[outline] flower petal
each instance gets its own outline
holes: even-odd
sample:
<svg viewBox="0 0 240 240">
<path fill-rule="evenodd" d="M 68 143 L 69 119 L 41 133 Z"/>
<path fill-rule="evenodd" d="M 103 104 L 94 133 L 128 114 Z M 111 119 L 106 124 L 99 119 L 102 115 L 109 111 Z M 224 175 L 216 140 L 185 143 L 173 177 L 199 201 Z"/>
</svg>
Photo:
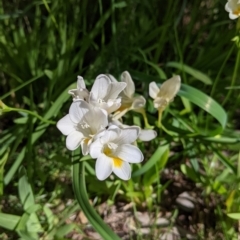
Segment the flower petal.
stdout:
<svg viewBox="0 0 240 240">
<path fill-rule="evenodd" d="M 231 12 L 231 11 L 228 1 L 225 5 L 225 9 L 227 12 Z"/>
<path fill-rule="evenodd" d="M 111 82 L 118 82 L 114 76 L 110 74 L 105 74 L 110 78 Z"/>
<path fill-rule="evenodd" d="M 79 89 L 83 88 L 81 89 L 86 89 L 86 86 L 84 80 L 81 76 L 77 76 L 77 88 Z"/>
<path fill-rule="evenodd" d="M 108 113 L 109 114 L 117 110 L 121 105 L 121 100 L 119 97 L 118 99 L 114 99 L 113 101 L 113 99 L 109 99 L 108 101 L 104 106 L 104 108 Z"/>
<path fill-rule="evenodd" d="M 121 129 L 117 127 L 113 126 L 115 127 L 109 127 L 109 129 L 105 131 L 104 135 L 100 138 L 101 143 L 104 144 L 108 143 L 109 142 L 115 142 L 115 141 L 119 136 L 121 132 Z"/>
<path fill-rule="evenodd" d="M 150 141 L 156 137 L 157 135 L 156 131 L 152 130 L 141 130 L 139 135 L 138 138 L 142 141 Z"/>
<path fill-rule="evenodd" d="M 119 145 L 126 144 L 130 144 L 134 142 L 137 138 L 139 134 L 140 130 L 140 128 L 136 126 L 132 126 L 134 127 L 129 127 L 122 129 L 121 128 L 121 132 L 117 139 L 114 140 L 114 144 L 115 143 Z"/>
<path fill-rule="evenodd" d="M 89 139 L 87 138 L 83 140 L 82 139 L 81 144 L 82 153 L 84 156 L 87 155 L 89 152 L 89 148 L 91 144 L 92 140 L 93 139 Z"/>
<path fill-rule="evenodd" d="M 139 148 L 133 145 L 128 144 L 124 144 L 124 145 L 117 146 L 119 147 L 114 151 L 114 155 L 123 160 L 130 163 L 137 163 L 142 162 L 144 158 L 142 153 Z"/>
<path fill-rule="evenodd" d="M 80 145 L 81 141 L 82 141 L 84 136 L 83 135 L 82 133 L 78 131 L 75 131 L 71 133 L 67 136 L 66 141 L 66 146 L 68 149 L 73 151 L 73 150 L 77 149 Z"/>
<path fill-rule="evenodd" d="M 110 158 L 103 154 L 101 154 L 96 161 L 95 169 L 97 178 L 100 180 L 105 180 L 112 172 L 112 162 L 111 158 Z"/>
<path fill-rule="evenodd" d="M 240 16 L 233 14 L 231 11 L 229 14 L 229 18 L 233 20 L 239 17 Z"/>
<path fill-rule="evenodd" d="M 89 109 L 90 111 L 86 113 L 83 117 L 83 121 L 89 124 L 90 126 L 91 132 L 92 134 L 96 134 L 100 131 L 106 128 L 108 124 L 108 118 L 106 113 L 99 108 L 89 105 Z"/>
<path fill-rule="evenodd" d="M 157 82 L 151 82 L 149 85 L 149 94 L 151 98 L 155 99 L 157 96 L 159 92 L 159 88 L 157 84 L 155 83 Z"/>
<path fill-rule="evenodd" d="M 66 116 L 61 119 L 57 122 L 57 128 L 61 131 L 63 135 L 69 135 L 71 132 L 76 131 L 75 126 L 77 125 L 73 123 L 70 118 L 69 114 L 66 115 Z"/>
<path fill-rule="evenodd" d="M 70 107 L 69 111 L 70 119 L 75 123 L 77 123 L 81 122 L 84 116 L 88 111 L 89 113 L 89 104 L 86 102 L 82 100 L 78 100 L 80 101 L 73 102 Z"/>
<path fill-rule="evenodd" d="M 101 74 L 96 79 L 93 85 L 91 90 L 92 96 L 92 98 L 96 100 L 100 99 L 104 99 L 104 98 L 107 94 L 109 86 L 111 82 L 109 78 L 105 75 Z"/>
<path fill-rule="evenodd" d="M 128 162 L 122 161 L 121 166 L 118 165 L 118 167 L 113 167 L 113 169 L 112 169 L 115 174 L 120 178 L 124 180 L 129 180 L 131 176 L 131 168 Z"/>
<path fill-rule="evenodd" d="M 88 101 L 89 95 L 89 93 L 87 89 L 71 89 L 73 90 L 69 90 L 68 92 L 71 96 L 72 94 L 73 100 L 74 101 L 83 100 Z"/>
<path fill-rule="evenodd" d="M 180 76 L 177 75 L 169 79 L 162 84 L 160 88 L 160 92 L 158 93 L 158 97 L 159 97 L 171 100 L 172 99 L 173 99 L 179 90 L 181 85 L 181 80 Z"/>
<path fill-rule="evenodd" d="M 132 107 L 132 109 L 136 109 L 143 108 L 145 106 L 146 102 L 145 98 L 142 96 L 137 96 L 139 97 L 135 97 L 133 101 L 131 109 Z"/>
<path fill-rule="evenodd" d="M 100 140 L 101 139 L 96 139 L 95 142 L 94 140 L 90 146 L 90 154 L 93 159 L 95 159 L 99 157 L 102 153 L 103 145 Z"/>
<path fill-rule="evenodd" d="M 127 84 L 123 82 L 111 82 L 110 86 L 109 84 L 107 95 L 105 97 L 105 101 L 107 101 L 109 99 L 116 99 L 118 96 L 121 91 L 122 93 L 122 90 L 126 88 Z"/>
<path fill-rule="evenodd" d="M 135 92 L 135 86 L 133 81 L 128 71 L 126 71 L 122 73 L 121 77 L 121 81 L 126 83 L 127 85 L 127 86 L 124 90 L 124 94 L 130 98 L 132 98 L 132 97 Z"/>
</svg>

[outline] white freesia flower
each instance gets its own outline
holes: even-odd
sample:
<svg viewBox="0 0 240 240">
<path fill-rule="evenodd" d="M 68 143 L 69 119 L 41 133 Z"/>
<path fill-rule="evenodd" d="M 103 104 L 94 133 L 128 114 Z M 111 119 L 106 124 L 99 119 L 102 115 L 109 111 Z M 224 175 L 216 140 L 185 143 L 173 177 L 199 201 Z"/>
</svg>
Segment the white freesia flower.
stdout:
<svg viewBox="0 0 240 240">
<path fill-rule="evenodd" d="M 80 76 L 78 76 L 77 79 L 77 89 L 73 89 L 68 91 L 69 94 L 72 95 L 73 99 L 73 101 L 84 100 L 88 102 L 89 95 L 89 91 L 86 88 L 85 82 L 84 81 L 82 77 Z"/>
<path fill-rule="evenodd" d="M 131 168 L 129 163 L 138 163 L 143 161 L 143 155 L 141 151 L 137 147 L 131 144 L 137 139 L 140 129 L 137 127 L 130 127 L 122 129 L 115 126 L 110 127 L 96 138 L 96 140 L 91 144 L 90 149 L 90 154 L 92 158 L 97 159 L 95 167 L 96 175 L 99 180 L 105 180 L 113 172 L 120 178 L 124 180 L 130 179 L 131 175 Z"/>
<path fill-rule="evenodd" d="M 127 86 L 122 92 L 120 95 L 122 98 L 121 102 L 121 106 L 114 115 L 115 120 L 116 119 L 118 119 L 121 117 L 127 112 L 130 110 L 141 111 L 144 107 L 146 103 L 146 101 L 144 97 L 142 96 L 134 96 L 135 92 L 135 86 L 130 74 L 126 71 L 121 74 L 121 81 L 127 84 Z"/>
<path fill-rule="evenodd" d="M 67 136 L 66 141 L 66 147 L 70 150 L 75 150 L 81 145 L 83 155 L 89 154 L 89 148 L 91 144 L 94 139 L 95 135 L 105 129 L 108 123 L 107 115 L 100 109 L 92 106 L 83 100 L 79 100 L 72 103 L 68 114 L 64 117 L 58 121 L 57 126 L 62 133 Z"/>
<path fill-rule="evenodd" d="M 239 17 L 240 15 L 240 0 L 228 0 L 228 1 L 225 6 L 225 9 L 228 13 L 229 11 L 229 18 L 231 19 L 235 19 Z"/>
<path fill-rule="evenodd" d="M 166 81 L 162 84 L 160 88 L 157 86 L 156 82 L 151 82 L 149 86 L 149 93 L 150 97 L 154 99 L 154 107 L 158 109 L 165 109 L 168 104 L 172 101 L 179 90 L 180 88 L 181 83 L 181 79 L 180 76 L 177 75 Z"/>
<path fill-rule="evenodd" d="M 96 79 L 93 85 L 90 93 L 89 102 L 91 104 L 102 109 L 106 110 L 108 114 L 113 112 L 117 110 L 121 105 L 121 98 L 119 97 L 119 93 L 125 88 L 127 84 L 115 81 L 113 81 L 106 75 L 100 74 Z"/>
</svg>

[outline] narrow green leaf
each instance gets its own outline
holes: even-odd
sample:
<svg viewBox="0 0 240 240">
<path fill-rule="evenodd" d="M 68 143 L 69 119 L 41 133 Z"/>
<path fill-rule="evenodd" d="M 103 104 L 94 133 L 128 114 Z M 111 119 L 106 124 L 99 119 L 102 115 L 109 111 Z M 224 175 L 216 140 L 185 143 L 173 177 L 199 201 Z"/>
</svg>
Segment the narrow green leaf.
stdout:
<svg viewBox="0 0 240 240">
<path fill-rule="evenodd" d="M 28 181 L 27 176 L 25 174 L 25 169 L 22 168 L 20 171 L 22 175 L 20 179 L 19 178 L 18 189 L 20 200 L 23 206 L 24 210 L 28 209 L 30 207 L 35 204 L 34 199 L 34 197 L 31 186 Z"/>
<path fill-rule="evenodd" d="M 59 111 L 64 103 L 66 102 L 69 97 L 69 94 L 67 94 L 68 90 L 74 88 L 76 84 L 74 83 L 69 86 L 56 100 L 45 115 L 44 114 L 44 119 L 49 119 L 59 112 Z M 4 178 L 4 182 L 6 186 L 11 180 L 15 174 L 23 160 L 25 155 L 26 149 L 26 147 L 23 147 L 23 148 L 20 153 L 19 153 L 17 158 L 10 169 L 7 173 L 5 177 Z M 32 135 L 32 144 L 34 144 L 38 139 L 46 130 L 46 128 L 50 125 L 48 124 L 44 124 L 40 123 L 38 127 L 36 128 L 34 133 Z"/>
<path fill-rule="evenodd" d="M 178 68 L 176 69 L 180 70 L 189 74 L 195 78 L 199 80 L 208 85 L 210 85 L 212 84 L 212 80 L 205 74 L 185 64 L 176 62 L 169 62 L 165 65 L 168 67 Z"/>
<path fill-rule="evenodd" d="M 169 150 L 169 145 L 166 144 L 166 145 L 159 146 L 158 148 L 151 157 L 141 168 L 134 172 L 133 171 L 132 177 L 135 177 L 143 174 L 149 170 L 151 168 L 163 157 L 165 152 Z"/>
<path fill-rule="evenodd" d="M 42 77 L 44 75 L 42 72 L 41 74 L 29 80 L 24 82 L 24 83 L 17 87 L 13 89 L 9 92 L 5 94 L 2 96 L 1 95 L 1 100 L 2 100 L 10 95 L 11 95 L 12 92 L 15 92 L 21 89 L 31 83 Z"/>
<path fill-rule="evenodd" d="M 235 174 L 237 174 L 237 168 L 223 155 L 218 149 L 213 146 L 211 146 L 211 148 L 216 154 L 218 156 L 220 161 L 227 167 Z"/>
<path fill-rule="evenodd" d="M 120 238 L 112 231 L 108 225 L 106 225 L 102 219 L 91 205 L 89 202 L 89 198 L 86 190 L 85 177 L 85 161 L 79 162 L 80 161 L 77 161 L 73 162 L 73 186 L 76 197 L 81 208 L 87 218 L 92 225 L 98 233 L 102 236 L 104 240 L 120 240 Z"/>
<path fill-rule="evenodd" d="M 181 84 L 181 88 L 178 94 L 179 95 L 186 98 L 207 112 L 211 115 L 221 124 L 221 128 L 224 129 L 226 125 L 227 121 L 227 115 L 225 111 L 215 100 L 208 96 L 204 93 L 190 86 L 183 84 Z"/>
<path fill-rule="evenodd" d="M 0 160 L 0 196 L 3 195 L 3 181 L 4 171 L 4 167 L 7 161 L 9 155 L 9 151 L 10 151 L 8 148 L 7 150 L 3 156 Z"/>
</svg>

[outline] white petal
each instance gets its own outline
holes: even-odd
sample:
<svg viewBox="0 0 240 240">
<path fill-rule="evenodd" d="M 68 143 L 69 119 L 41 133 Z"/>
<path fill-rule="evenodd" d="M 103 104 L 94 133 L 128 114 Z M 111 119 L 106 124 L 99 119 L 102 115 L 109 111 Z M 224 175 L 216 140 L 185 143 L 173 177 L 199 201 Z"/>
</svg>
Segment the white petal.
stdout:
<svg viewBox="0 0 240 240">
<path fill-rule="evenodd" d="M 76 124 L 74 124 L 71 120 L 68 113 L 67 115 L 66 115 L 66 116 L 61 119 L 57 122 L 57 128 L 61 131 L 63 135 L 68 135 L 72 132 L 76 130 L 75 128 Z"/>
<path fill-rule="evenodd" d="M 128 144 L 124 144 L 124 145 L 117 146 L 119 147 L 114 151 L 114 155 L 123 160 L 130 163 L 138 163 L 142 161 L 143 161 L 144 158 L 142 153 L 139 148 L 133 145 Z"/>
<path fill-rule="evenodd" d="M 83 100 L 88 101 L 89 95 L 89 93 L 87 89 L 71 89 L 73 90 L 69 90 L 68 92 L 71 96 L 72 94 L 73 100 L 74 101 Z"/>
<path fill-rule="evenodd" d="M 100 180 L 105 180 L 112 172 L 112 162 L 111 158 L 110 158 L 103 154 L 101 154 L 96 161 L 95 169 L 97 178 Z"/>
<path fill-rule="evenodd" d="M 104 108 L 108 113 L 109 114 L 115 111 L 119 108 L 120 108 L 121 104 L 121 99 L 117 99 L 113 101 L 111 98 L 106 104 Z"/>
<path fill-rule="evenodd" d="M 139 135 L 138 138 L 142 141 L 150 141 L 156 137 L 157 135 L 156 131 L 152 130 L 141 130 Z"/>
<path fill-rule="evenodd" d="M 231 11 L 229 14 L 229 18 L 233 20 L 239 17 L 240 16 L 233 14 Z"/>
<path fill-rule="evenodd" d="M 118 82 L 115 77 L 110 74 L 105 74 L 110 78 L 111 82 Z"/>
<path fill-rule="evenodd" d="M 93 159 L 95 159 L 99 157 L 102 153 L 103 145 L 100 140 L 101 139 L 96 139 L 98 140 L 93 141 L 91 145 L 90 146 L 90 154 Z"/>
<path fill-rule="evenodd" d="M 83 117 L 83 121 L 84 121 L 90 125 L 91 133 L 92 134 L 96 134 L 100 131 L 104 129 L 108 124 L 108 118 L 104 111 L 103 111 L 99 108 L 91 106 L 89 106 L 90 111 L 86 113 Z"/>
<path fill-rule="evenodd" d="M 131 168 L 128 162 L 122 161 L 122 163 L 120 167 L 113 167 L 113 172 L 120 178 L 124 180 L 129 180 L 131 176 Z"/>
<path fill-rule="evenodd" d="M 109 99 L 116 99 L 118 96 L 120 92 L 122 92 L 123 89 L 126 88 L 127 84 L 123 82 L 111 82 L 110 86 L 109 84 L 107 95 L 105 97 L 105 101 L 107 101 Z"/>
<path fill-rule="evenodd" d="M 139 97 L 135 97 L 132 104 L 132 109 L 135 109 L 144 108 L 144 107 L 146 103 L 146 101 L 144 97 L 142 96 L 137 96 Z"/>
<path fill-rule="evenodd" d="M 158 97 L 160 97 L 165 98 L 170 100 L 173 99 L 179 90 L 181 85 L 181 80 L 180 76 L 177 75 L 169 79 L 162 84 L 160 88 L 160 92 L 158 93 Z"/>
<path fill-rule="evenodd" d="M 92 96 L 93 98 L 97 100 L 100 99 L 105 99 L 103 98 L 107 95 L 108 89 L 108 88 L 111 82 L 109 78 L 105 75 L 101 74 L 96 79 L 93 85 L 91 90 Z"/>
<path fill-rule="evenodd" d="M 136 126 L 132 126 L 134 127 L 130 127 L 122 129 L 121 128 L 121 132 L 119 136 L 115 141 L 114 139 L 114 143 L 118 144 L 119 145 L 126 144 L 130 144 L 134 142 L 137 138 L 139 134 L 140 130 L 140 128 Z"/>
<path fill-rule="evenodd" d="M 86 86 L 84 81 L 82 77 L 81 76 L 77 76 L 77 88 L 79 89 L 83 88 L 81 89 L 86 89 Z"/>
<path fill-rule="evenodd" d="M 81 141 L 82 141 L 84 136 L 83 135 L 82 133 L 78 131 L 75 131 L 71 133 L 67 136 L 66 141 L 66 146 L 68 149 L 73 151 L 73 150 L 77 149 L 80 145 Z"/>
<path fill-rule="evenodd" d="M 133 81 L 130 75 L 127 71 L 126 71 L 122 73 L 121 77 L 121 81 L 126 83 L 127 85 L 127 86 L 124 90 L 124 94 L 130 98 L 132 98 L 132 97 L 135 92 L 135 86 Z"/>
<path fill-rule="evenodd" d="M 89 144 L 90 146 L 89 141 L 91 144 L 91 140 L 87 139 L 85 139 L 81 141 L 81 147 L 82 153 L 84 156 L 88 154 L 89 152 Z"/>
<path fill-rule="evenodd" d="M 159 87 L 157 86 L 156 82 L 151 82 L 149 85 L 149 94 L 151 98 L 155 99 L 157 96 L 159 91 Z"/>
<path fill-rule="evenodd" d="M 231 12 L 231 10 L 229 6 L 229 5 L 228 1 L 225 5 L 225 9 L 227 12 Z"/>
<path fill-rule="evenodd" d="M 82 100 L 78 100 L 80 101 L 74 102 L 72 103 L 69 110 L 70 119 L 75 123 L 77 123 L 81 122 L 84 116 L 88 111 L 89 113 L 89 104 L 86 102 Z"/>
<path fill-rule="evenodd" d="M 104 144 L 111 142 L 115 142 L 115 141 L 119 136 L 121 132 L 121 129 L 117 127 L 113 127 L 115 128 L 110 128 L 106 131 L 105 131 L 104 135 L 100 138 L 101 143 Z"/>
</svg>

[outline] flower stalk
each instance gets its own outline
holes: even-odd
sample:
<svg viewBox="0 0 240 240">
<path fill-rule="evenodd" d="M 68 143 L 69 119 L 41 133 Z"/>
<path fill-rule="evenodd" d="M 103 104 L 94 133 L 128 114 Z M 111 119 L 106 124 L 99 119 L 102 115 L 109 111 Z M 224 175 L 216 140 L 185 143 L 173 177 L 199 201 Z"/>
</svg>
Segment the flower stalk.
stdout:
<svg viewBox="0 0 240 240">
<path fill-rule="evenodd" d="M 120 238 L 112 231 L 108 225 L 106 225 L 102 219 L 95 210 L 89 202 L 89 199 L 86 188 L 85 173 L 85 161 L 72 161 L 73 172 L 72 177 L 73 187 L 77 201 L 78 201 L 79 205 L 89 221 L 95 229 L 102 237 L 103 239 L 108 240 L 120 240 Z"/>
<path fill-rule="evenodd" d="M 46 123 L 55 125 L 56 123 L 57 122 L 45 119 L 36 113 L 29 110 L 18 108 L 13 108 L 6 105 L 0 100 L 0 115 L 1 115 L 5 112 L 12 112 L 10 111 L 18 112 L 22 112 L 33 116 L 34 117 L 35 117 L 41 121 Z"/>
</svg>

